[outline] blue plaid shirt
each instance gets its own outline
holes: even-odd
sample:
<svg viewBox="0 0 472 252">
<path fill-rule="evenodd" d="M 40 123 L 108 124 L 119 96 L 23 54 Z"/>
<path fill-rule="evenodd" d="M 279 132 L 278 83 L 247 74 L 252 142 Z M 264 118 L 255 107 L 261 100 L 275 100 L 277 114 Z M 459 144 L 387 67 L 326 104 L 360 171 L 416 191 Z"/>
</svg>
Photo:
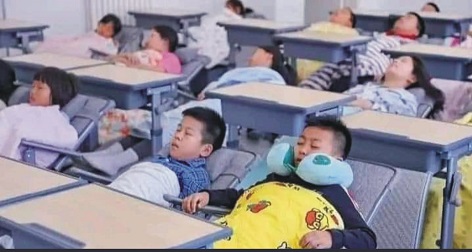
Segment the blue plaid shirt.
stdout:
<svg viewBox="0 0 472 252">
<path fill-rule="evenodd" d="M 179 161 L 174 159 L 170 157 L 158 157 L 153 160 L 154 163 L 158 163 L 163 165 L 167 167 L 175 173 L 178 179 L 180 186 L 180 191 L 179 198 L 184 198 L 194 193 L 196 193 L 204 189 L 208 189 L 211 183 L 209 174 L 206 168 L 206 158 L 198 158 L 187 162 L 185 161 Z"/>
</svg>

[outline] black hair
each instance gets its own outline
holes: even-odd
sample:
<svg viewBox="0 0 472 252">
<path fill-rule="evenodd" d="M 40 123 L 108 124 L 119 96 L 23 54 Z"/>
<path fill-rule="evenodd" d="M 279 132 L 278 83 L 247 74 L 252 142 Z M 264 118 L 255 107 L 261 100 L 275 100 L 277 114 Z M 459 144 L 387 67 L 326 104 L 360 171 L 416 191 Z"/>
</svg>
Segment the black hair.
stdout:
<svg viewBox="0 0 472 252">
<path fill-rule="evenodd" d="M 46 67 L 37 72 L 34 76 L 34 80 L 42 82 L 48 85 L 51 91 L 51 97 L 52 105 L 59 105 L 61 108 L 70 102 L 78 93 L 78 80 L 75 75 L 67 73 L 63 70 L 53 67 Z"/>
<path fill-rule="evenodd" d="M 414 12 L 408 12 L 407 15 L 414 15 L 417 19 L 417 25 L 418 33 L 417 38 L 419 38 L 423 36 L 425 32 L 426 26 L 426 24 L 424 20 L 418 13 Z M 395 24 L 401 17 L 393 16 L 395 17 L 390 17 L 389 20 L 390 27 L 392 30 Z"/>
<path fill-rule="evenodd" d="M 254 13 L 254 12 L 255 11 L 250 8 L 246 8 L 242 2 L 243 1 L 237 0 L 227 0 L 226 3 L 226 5 L 229 5 L 236 9 L 239 9 L 240 11 L 240 13 L 236 13 L 244 17 L 249 14 Z"/>
<path fill-rule="evenodd" d="M 273 56 L 271 68 L 272 69 L 280 74 L 284 79 L 287 85 L 291 85 L 292 86 L 296 85 L 297 74 L 295 70 L 287 63 L 285 58 L 278 47 L 276 46 L 260 46 L 259 48 L 263 50 L 268 53 L 272 54 Z"/>
<path fill-rule="evenodd" d="M 431 79 L 430 75 L 425 66 L 423 62 L 419 57 L 415 56 L 408 56 L 412 58 L 413 64 L 413 74 L 417 81 L 405 89 L 419 88 L 418 87 L 423 89 L 428 97 L 432 99 L 434 102 L 433 108 L 430 115 L 434 115 L 435 113 L 440 111 L 443 109 L 445 101 L 445 97 L 442 91 L 437 88 L 431 83 Z"/>
<path fill-rule="evenodd" d="M 305 128 L 310 127 L 315 127 L 331 131 L 333 134 L 333 147 L 337 150 L 334 150 L 342 155 L 343 160 L 346 160 L 350 152 L 352 144 L 352 137 L 350 131 L 342 121 L 333 116 L 322 116 L 318 117 L 311 118 L 307 120 Z"/>
<path fill-rule="evenodd" d="M 351 8 L 348 8 L 350 12 L 351 18 L 350 16 L 350 20 L 352 24 L 352 28 L 355 28 L 357 23 L 357 17 L 355 13 L 353 12 Z"/>
<path fill-rule="evenodd" d="M 122 23 L 119 17 L 113 14 L 107 14 L 100 19 L 99 23 L 104 24 L 112 23 L 113 27 L 113 32 L 114 32 L 113 36 L 116 36 L 122 29 Z"/>
<path fill-rule="evenodd" d="M 406 14 L 414 15 L 417 19 L 418 22 L 417 26 L 418 32 L 419 30 L 418 38 L 423 36 L 425 32 L 426 26 L 426 24 L 424 20 L 418 13 L 414 12 L 409 12 Z"/>
<path fill-rule="evenodd" d="M 183 111 L 182 115 L 191 117 L 204 124 L 204 131 L 202 132 L 203 140 L 202 139 L 203 144 L 211 144 L 213 147 L 213 152 L 221 148 L 226 134 L 226 124 L 222 117 L 218 113 L 211 109 L 203 107 L 193 107 Z"/>
<path fill-rule="evenodd" d="M 154 27 L 153 26 L 153 30 L 157 32 L 163 40 L 167 40 L 169 44 L 169 51 L 171 52 L 175 52 L 178 46 L 178 36 L 176 31 L 170 27 L 168 26 L 162 25 L 158 25 Z"/>
<path fill-rule="evenodd" d="M 440 12 L 440 8 L 439 7 L 436 3 L 432 2 L 429 2 L 424 5 L 428 5 L 434 8 L 436 12 Z"/>
<path fill-rule="evenodd" d="M 14 69 L 6 62 L 0 59 L 0 100 L 2 100 L 5 104 L 9 104 L 8 103 L 9 98 L 16 89 L 19 86 L 15 85 L 16 77 Z"/>
</svg>

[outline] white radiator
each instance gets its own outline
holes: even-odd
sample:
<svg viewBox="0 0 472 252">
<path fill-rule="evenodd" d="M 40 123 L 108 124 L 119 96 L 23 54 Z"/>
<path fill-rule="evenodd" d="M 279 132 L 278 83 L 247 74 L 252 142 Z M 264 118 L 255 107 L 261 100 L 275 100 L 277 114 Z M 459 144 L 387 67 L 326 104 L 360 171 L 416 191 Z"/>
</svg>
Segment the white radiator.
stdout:
<svg viewBox="0 0 472 252">
<path fill-rule="evenodd" d="M 157 4 L 155 0 L 86 0 L 86 5 L 88 17 L 87 18 L 87 24 L 89 29 L 94 29 L 99 20 L 105 15 L 109 13 L 112 13 L 120 17 L 124 25 L 134 25 L 134 18 L 128 14 L 128 11 L 132 10 L 147 9 L 154 8 Z"/>
</svg>

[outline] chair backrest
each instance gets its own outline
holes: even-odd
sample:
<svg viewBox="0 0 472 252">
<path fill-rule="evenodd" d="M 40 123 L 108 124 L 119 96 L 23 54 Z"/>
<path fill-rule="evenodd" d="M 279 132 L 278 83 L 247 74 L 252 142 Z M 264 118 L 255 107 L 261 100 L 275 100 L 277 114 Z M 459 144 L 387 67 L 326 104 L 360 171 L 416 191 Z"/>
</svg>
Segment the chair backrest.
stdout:
<svg viewBox="0 0 472 252">
<path fill-rule="evenodd" d="M 349 190 L 355 200 L 358 204 L 361 212 L 372 229 L 376 232 L 378 249 L 414 248 L 418 248 L 420 243 L 423 226 L 423 219 L 426 203 L 426 199 L 431 178 L 431 175 L 424 173 L 406 170 L 370 162 L 362 162 L 354 160 L 349 160 L 354 173 L 354 181 Z"/>
<path fill-rule="evenodd" d="M 71 125 L 75 128 L 78 133 L 79 139 L 74 149 L 76 150 L 81 147 L 85 140 L 90 137 L 89 141 L 90 147 L 93 149 L 98 143 L 98 135 L 94 136 L 90 136 L 92 131 L 97 128 L 98 121 L 106 112 L 115 107 L 115 101 L 89 96 L 79 94 L 66 105 L 61 110 L 69 117 Z M 27 102 L 29 96 L 30 86 L 19 86 L 12 95 L 9 100 L 9 106 Z M 49 167 L 57 170 L 61 168 L 65 159 L 64 157 L 60 157 Z"/>
<path fill-rule="evenodd" d="M 131 53 L 137 51 L 141 48 L 141 44 L 144 38 L 143 29 L 138 27 L 128 26 L 124 26 L 119 34 L 116 35 L 115 38 L 119 45 L 119 53 Z"/>
<path fill-rule="evenodd" d="M 84 135 L 87 128 L 91 123 L 97 124 L 99 119 L 103 116 L 106 112 L 115 107 L 114 101 L 91 96 L 87 96 L 79 94 L 65 106 L 63 107 L 62 111 L 67 114 L 71 121 L 71 125 L 77 130 L 80 136 Z"/>
<path fill-rule="evenodd" d="M 421 118 L 425 118 L 429 116 L 429 115 L 432 111 L 434 106 L 434 101 L 430 97 L 426 95 L 425 90 L 422 88 L 411 88 L 413 89 L 408 89 L 409 92 L 413 94 L 418 102 L 417 117 Z"/>
<path fill-rule="evenodd" d="M 212 153 L 207 162 L 207 169 L 209 173 L 212 184 L 210 189 L 223 189 L 235 187 L 255 165 L 257 165 L 260 160 L 259 156 L 251 152 L 226 148 L 222 148 Z M 169 155 L 169 146 L 167 145 L 159 151 L 159 155 L 165 156 Z"/>
<path fill-rule="evenodd" d="M 182 64 L 182 74 L 186 78 L 180 82 L 179 85 L 183 85 L 188 86 L 194 78 L 205 66 L 209 64 L 211 60 L 206 56 L 200 55 L 197 48 L 179 48 L 175 52 Z"/>
</svg>

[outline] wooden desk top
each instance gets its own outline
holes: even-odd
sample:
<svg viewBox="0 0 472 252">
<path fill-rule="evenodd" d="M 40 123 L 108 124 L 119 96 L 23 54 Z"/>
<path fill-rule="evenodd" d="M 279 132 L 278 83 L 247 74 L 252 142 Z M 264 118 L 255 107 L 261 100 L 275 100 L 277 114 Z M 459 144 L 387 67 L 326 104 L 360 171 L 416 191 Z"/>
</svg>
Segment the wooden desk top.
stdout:
<svg viewBox="0 0 472 252">
<path fill-rule="evenodd" d="M 369 130 L 381 133 L 386 133 L 405 137 L 411 140 L 446 146 L 460 141 L 472 137 L 472 127 L 456 124 L 418 118 L 402 116 L 391 114 L 372 111 L 364 111 L 359 113 L 343 117 L 342 120 L 351 129 L 362 129 Z"/>
<path fill-rule="evenodd" d="M 85 248 L 99 249 L 104 248 L 136 249 L 147 248 L 167 248 L 177 246 L 214 233 L 222 230 L 222 227 L 140 200 L 98 185 L 91 184 L 84 186 L 36 199 L 13 205 L 0 209 L 0 216 L 18 223 L 36 223 L 86 244 Z"/>
<path fill-rule="evenodd" d="M 73 183 L 78 181 L 71 178 L 45 170 L 34 167 L 8 159 L 0 157 L 0 168 L 1 172 L 0 179 L 0 201 L 1 201 L 28 194 L 34 193 Z"/>
<path fill-rule="evenodd" d="M 238 96 L 263 100 L 285 105 L 304 108 L 310 108 L 324 103 L 333 102 L 349 98 L 351 96 L 331 92 L 319 91 L 315 90 L 276 84 L 252 82 L 216 89 L 209 92 L 212 93 L 230 96 Z"/>
</svg>

